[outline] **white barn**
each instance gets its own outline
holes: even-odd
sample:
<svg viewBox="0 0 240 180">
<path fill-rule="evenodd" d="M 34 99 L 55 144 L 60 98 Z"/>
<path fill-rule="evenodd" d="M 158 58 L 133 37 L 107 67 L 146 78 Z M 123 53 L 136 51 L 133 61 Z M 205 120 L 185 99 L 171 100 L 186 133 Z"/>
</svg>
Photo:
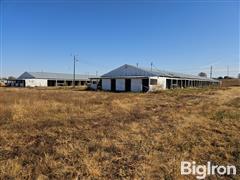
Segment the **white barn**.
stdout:
<svg viewBox="0 0 240 180">
<path fill-rule="evenodd" d="M 174 88 L 197 87 L 201 87 L 213 85 L 218 85 L 219 81 L 212 79 L 204 77 L 189 75 L 180 73 L 176 73 L 158 70 L 159 69 L 146 69 L 126 64 L 109 72 L 105 74 L 100 77 L 101 86 L 103 90 L 112 91 L 124 91 L 141 92 L 154 91 Z"/>
<path fill-rule="evenodd" d="M 23 74 L 18 77 L 16 81 L 15 86 L 26 87 L 39 87 L 58 86 L 72 86 L 73 84 L 73 74 L 56 73 L 40 72 L 24 72 Z M 76 74 L 75 77 L 75 85 L 78 86 L 85 85 L 88 83 L 90 83 L 90 78 L 96 78 L 96 76 L 92 75 L 82 75 Z"/>
</svg>

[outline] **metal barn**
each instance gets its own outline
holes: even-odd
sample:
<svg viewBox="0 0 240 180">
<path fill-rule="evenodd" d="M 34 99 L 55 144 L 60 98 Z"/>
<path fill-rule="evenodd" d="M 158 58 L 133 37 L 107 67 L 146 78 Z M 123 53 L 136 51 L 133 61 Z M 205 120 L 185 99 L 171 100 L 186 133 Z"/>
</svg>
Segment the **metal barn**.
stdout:
<svg viewBox="0 0 240 180">
<path fill-rule="evenodd" d="M 218 85 L 219 81 L 213 79 L 197 76 L 190 75 L 159 70 L 157 69 L 146 69 L 126 64 L 105 74 L 100 77 L 101 86 L 103 90 L 112 91 L 124 91 L 141 92 L 154 91 L 168 89 L 176 88 L 197 87 L 203 87 L 213 85 Z"/>
<path fill-rule="evenodd" d="M 73 84 L 73 75 L 71 74 L 58 73 L 38 72 L 25 72 L 20 76 L 18 77 L 16 81 L 15 86 L 24 87 L 40 87 L 59 86 L 72 86 Z M 75 77 L 75 85 L 78 86 L 82 86 L 88 84 L 86 83 L 90 83 L 90 78 L 96 78 L 96 76 L 92 75 L 82 75 L 76 74 Z"/>
</svg>

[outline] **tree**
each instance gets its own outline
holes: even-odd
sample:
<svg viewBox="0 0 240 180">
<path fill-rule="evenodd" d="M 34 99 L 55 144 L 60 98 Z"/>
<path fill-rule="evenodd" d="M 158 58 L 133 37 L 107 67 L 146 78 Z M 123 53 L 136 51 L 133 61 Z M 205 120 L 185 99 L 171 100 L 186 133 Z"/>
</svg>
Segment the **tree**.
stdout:
<svg viewBox="0 0 240 180">
<path fill-rule="evenodd" d="M 228 76 L 224 76 L 224 79 L 233 79 L 233 78 Z"/>
<path fill-rule="evenodd" d="M 204 72 L 200 72 L 198 75 L 198 76 L 203 77 L 207 77 L 207 74 Z"/>
<path fill-rule="evenodd" d="M 16 78 L 12 76 L 10 76 L 9 75 L 8 80 L 12 81 L 16 80 Z"/>
</svg>

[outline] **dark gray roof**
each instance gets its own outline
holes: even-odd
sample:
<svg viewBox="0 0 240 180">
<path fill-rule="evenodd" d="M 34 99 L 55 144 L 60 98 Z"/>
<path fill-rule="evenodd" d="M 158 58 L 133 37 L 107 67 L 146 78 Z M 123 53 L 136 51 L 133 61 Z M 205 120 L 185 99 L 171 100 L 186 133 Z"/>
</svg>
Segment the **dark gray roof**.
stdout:
<svg viewBox="0 0 240 180">
<path fill-rule="evenodd" d="M 134 66 L 126 64 L 109 72 L 101 76 L 101 78 L 116 78 L 135 77 L 150 77 L 154 76 L 165 77 L 176 78 L 195 79 L 211 81 L 217 81 L 209 78 L 191 75 L 180 73 L 171 72 L 167 71 L 159 70 L 155 68 L 151 69 L 145 68 L 141 68 Z"/>
<path fill-rule="evenodd" d="M 73 74 L 57 73 L 41 72 L 26 72 L 22 74 L 22 75 L 18 77 L 18 80 L 29 79 L 41 79 L 58 80 L 72 80 L 73 78 Z M 89 78 L 97 78 L 97 76 L 93 75 L 84 75 L 76 74 L 76 80 L 89 80 Z"/>
</svg>

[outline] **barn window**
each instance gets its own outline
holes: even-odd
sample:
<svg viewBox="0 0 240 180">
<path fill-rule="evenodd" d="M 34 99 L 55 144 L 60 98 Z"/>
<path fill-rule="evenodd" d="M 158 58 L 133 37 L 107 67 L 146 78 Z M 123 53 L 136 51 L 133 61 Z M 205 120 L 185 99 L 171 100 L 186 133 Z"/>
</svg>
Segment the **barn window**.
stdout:
<svg viewBox="0 0 240 180">
<path fill-rule="evenodd" d="M 157 85 L 157 79 L 150 79 L 150 85 Z"/>
</svg>

